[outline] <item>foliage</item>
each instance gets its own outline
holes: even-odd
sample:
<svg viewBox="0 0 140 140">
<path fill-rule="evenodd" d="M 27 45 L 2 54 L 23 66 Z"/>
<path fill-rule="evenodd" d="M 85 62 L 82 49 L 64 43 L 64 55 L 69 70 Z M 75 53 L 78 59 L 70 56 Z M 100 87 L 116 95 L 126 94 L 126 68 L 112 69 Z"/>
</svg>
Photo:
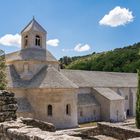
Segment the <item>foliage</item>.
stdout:
<svg viewBox="0 0 140 140">
<path fill-rule="evenodd" d="M 95 53 L 95 52 L 86 56 L 74 57 L 66 57 L 65 55 L 65 59 L 68 58 L 66 63 L 64 60 L 64 57 L 60 59 L 60 63 L 64 66 L 61 68 L 74 69 L 88 70 L 99 71 L 104 71 L 121 72 L 137 72 L 137 70 L 140 66 L 140 54 L 139 56 L 140 48 L 140 43 L 136 43 L 138 44 L 134 44 L 134 45 L 122 48 L 119 48 L 111 51 L 99 53 Z"/>
<path fill-rule="evenodd" d="M 137 95 L 136 108 L 136 125 L 139 130 L 140 128 L 140 70 L 138 70 L 138 82 Z"/>
<path fill-rule="evenodd" d="M 5 55 L 4 51 L 0 50 L 0 90 L 2 90 L 6 89 L 6 82 L 7 84 L 6 79 L 6 70 L 5 59 Z"/>
</svg>

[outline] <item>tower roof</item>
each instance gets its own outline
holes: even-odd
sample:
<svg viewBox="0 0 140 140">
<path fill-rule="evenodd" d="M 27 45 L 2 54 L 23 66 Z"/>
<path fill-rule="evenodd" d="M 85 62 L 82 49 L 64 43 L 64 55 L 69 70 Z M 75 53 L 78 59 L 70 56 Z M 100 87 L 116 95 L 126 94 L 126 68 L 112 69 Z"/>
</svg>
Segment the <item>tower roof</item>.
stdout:
<svg viewBox="0 0 140 140">
<path fill-rule="evenodd" d="M 27 32 L 31 30 L 37 31 L 41 32 L 46 33 L 46 30 L 36 21 L 34 17 L 33 18 L 21 32 L 22 33 Z"/>
</svg>

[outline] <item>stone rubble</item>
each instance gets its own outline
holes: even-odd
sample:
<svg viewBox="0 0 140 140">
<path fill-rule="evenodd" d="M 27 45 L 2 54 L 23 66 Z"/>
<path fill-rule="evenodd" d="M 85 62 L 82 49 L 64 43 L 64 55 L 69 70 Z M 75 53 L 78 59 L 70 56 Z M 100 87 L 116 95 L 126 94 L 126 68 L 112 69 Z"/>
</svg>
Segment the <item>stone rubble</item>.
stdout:
<svg viewBox="0 0 140 140">
<path fill-rule="evenodd" d="M 39 128 L 29 125 L 24 124 L 21 119 L 17 119 L 17 121 L 9 121 L 0 123 L 0 140 L 83 140 L 79 137 L 69 136 L 69 135 L 62 133 L 64 134 L 62 134 L 55 132 L 44 131 Z"/>
<path fill-rule="evenodd" d="M 31 126 L 40 128 L 41 130 L 46 131 L 55 132 L 56 128 L 55 130 L 54 124 L 53 126 L 52 124 L 47 122 L 43 122 L 43 121 L 31 118 L 20 118 L 24 124 L 29 125 Z"/>
<path fill-rule="evenodd" d="M 0 122 L 8 121 L 13 120 L 15 120 L 17 118 L 16 113 L 17 108 L 18 110 L 17 101 L 14 97 L 14 93 L 10 93 L 4 90 L 1 90 L 0 93 Z"/>
</svg>

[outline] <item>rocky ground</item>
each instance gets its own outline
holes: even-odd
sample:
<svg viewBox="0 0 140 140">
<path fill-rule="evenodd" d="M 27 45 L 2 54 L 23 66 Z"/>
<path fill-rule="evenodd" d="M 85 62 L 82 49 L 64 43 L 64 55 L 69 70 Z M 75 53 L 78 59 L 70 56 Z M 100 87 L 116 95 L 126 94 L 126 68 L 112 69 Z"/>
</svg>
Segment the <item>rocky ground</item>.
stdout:
<svg viewBox="0 0 140 140">
<path fill-rule="evenodd" d="M 93 137 L 94 138 L 96 138 L 98 140 L 119 140 L 108 136 L 102 135 L 98 135 Z"/>
</svg>

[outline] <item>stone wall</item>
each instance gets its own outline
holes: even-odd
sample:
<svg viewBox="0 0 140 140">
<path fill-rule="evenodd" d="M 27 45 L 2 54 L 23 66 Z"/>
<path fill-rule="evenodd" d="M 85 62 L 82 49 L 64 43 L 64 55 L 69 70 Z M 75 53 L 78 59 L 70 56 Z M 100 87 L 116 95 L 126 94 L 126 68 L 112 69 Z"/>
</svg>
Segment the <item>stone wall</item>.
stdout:
<svg viewBox="0 0 140 140">
<path fill-rule="evenodd" d="M 15 98 L 14 97 L 14 93 L 12 93 L 5 91 L 0 91 L 0 122 L 8 121 L 13 120 L 17 119 L 16 118 L 16 111 L 18 107 L 17 106 L 17 102 Z"/>
<path fill-rule="evenodd" d="M 23 91 L 15 90 L 12 91 L 15 93 L 15 97 L 19 98 L 26 97 L 26 98 L 30 104 L 32 109 L 32 116 L 35 120 L 36 119 L 52 123 L 54 124 L 56 128 L 69 128 L 76 127 L 78 126 L 77 117 L 77 95 L 75 90 L 73 89 L 23 89 Z M 20 108 L 22 108 L 20 105 L 17 113 L 19 117 L 23 117 L 23 116 L 27 117 L 31 117 L 27 114 L 27 111 L 21 112 Z M 48 108 L 47 108 L 49 104 L 52 105 L 52 116 L 48 116 Z M 66 112 L 66 105 L 69 104 L 70 104 L 71 108 L 70 115 L 67 115 Z M 21 105 L 24 106 L 24 104 Z M 19 116 L 21 114 L 22 116 Z M 53 97 L 52 95 L 53 93 Z M 26 116 L 27 115 L 29 116 Z"/>
<path fill-rule="evenodd" d="M 115 124 L 104 122 L 100 123 L 98 123 L 98 128 L 100 132 L 100 134 L 106 135 L 109 136 L 122 140 L 126 140 L 132 138 L 140 137 L 140 130 L 131 128 L 126 126 L 123 126 L 119 124 Z"/>
<path fill-rule="evenodd" d="M 33 121 L 28 120 L 28 124 L 30 121 L 30 125 L 25 124 L 25 119 L 23 124 L 23 121 L 21 119 L 17 119 L 17 121 L 12 121 L 0 123 L 0 140 L 83 140 L 79 137 L 69 136 L 69 135 L 59 132 L 53 132 L 45 131 L 37 127 L 33 127 L 34 123 L 31 122 Z M 54 130 L 54 127 L 51 125 L 52 126 L 52 130 Z M 47 125 L 47 123 L 44 124 Z"/>
<path fill-rule="evenodd" d="M 45 122 L 31 118 L 21 118 L 21 120 L 24 124 L 29 125 L 33 127 L 35 127 L 39 128 L 44 131 L 48 131 L 55 132 L 55 128 L 53 124 Z"/>
</svg>

